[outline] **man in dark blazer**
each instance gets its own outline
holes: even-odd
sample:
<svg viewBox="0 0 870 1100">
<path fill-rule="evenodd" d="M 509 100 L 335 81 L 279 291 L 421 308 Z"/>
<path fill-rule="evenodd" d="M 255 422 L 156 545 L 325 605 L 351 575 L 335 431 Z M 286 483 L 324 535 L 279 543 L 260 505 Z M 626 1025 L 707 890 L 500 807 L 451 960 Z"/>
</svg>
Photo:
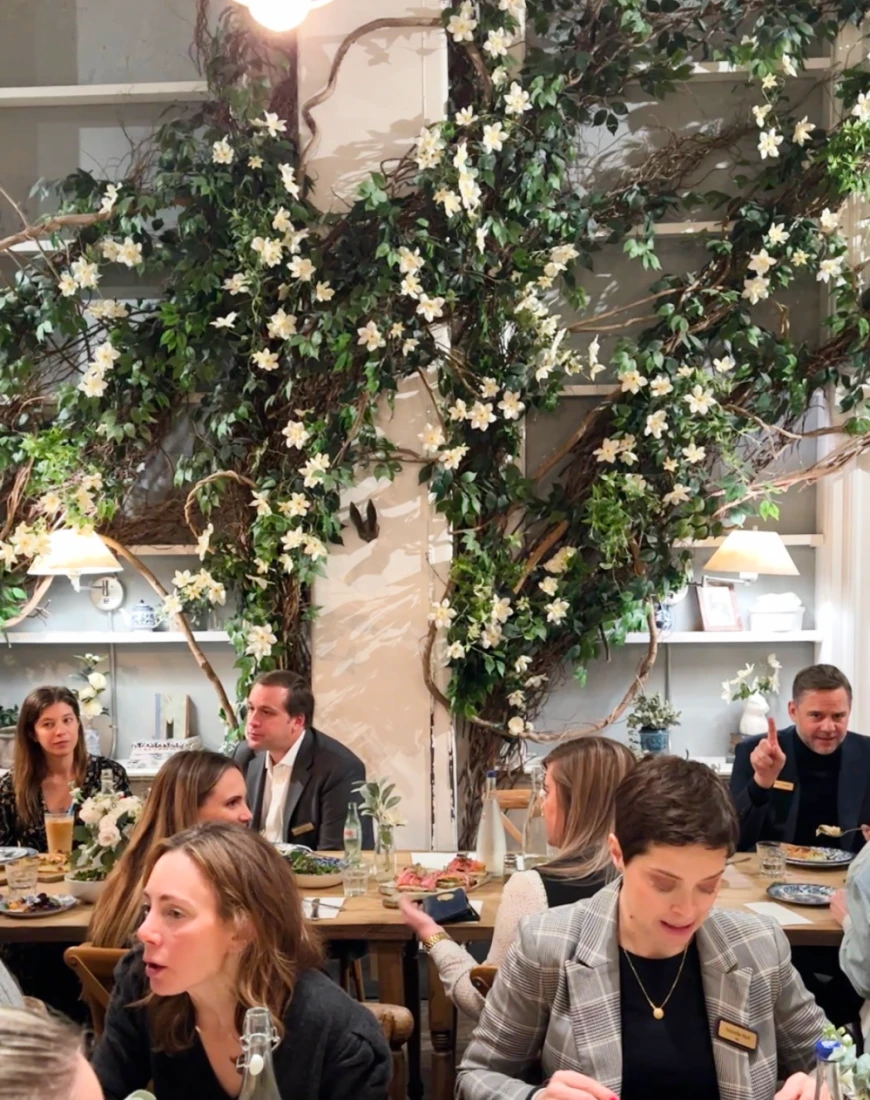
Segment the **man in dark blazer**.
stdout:
<svg viewBox="0 0 870 1100">
<path fill-rule="evenodd" d="M 841 848 L 856 852 L 866 843 L 862 830 L 870 821 L 870 739 L 848 730 L 853 693 L 847 677 L 833 665 L 814 665 L 801 671 L 795 678 L 788 711 L 794 725 L 778 732 L 771 718 L 768 733 L 737 745 L 730 787 L 740 821 L 740 850 L 751 850 L 760 839 Z M 843 831 L 858 829 L 839 839 L 816 836 L 819 825 L 838 825 Z"/>
<path fill-rule="evenodd" d="M 361 804 L 361 796 L 351 789 L 366 778 L 364 763 L 344 745 L 313 727 L 314 697 L 304 680 L 293 672 L 278 670 L 261 674 L 253 684 L 247 699 L 246 740 L 237 747 L 234 758 L 246 778 L 247 799 L 253 815 L 251 826 L 271 841 L 303 844 L 315 850 L 343 850 L 343 830 L 350 801 Z M 374 847 L 372 820 L 362 816 L 362 848 L 370 849 Z"/>
</svg>

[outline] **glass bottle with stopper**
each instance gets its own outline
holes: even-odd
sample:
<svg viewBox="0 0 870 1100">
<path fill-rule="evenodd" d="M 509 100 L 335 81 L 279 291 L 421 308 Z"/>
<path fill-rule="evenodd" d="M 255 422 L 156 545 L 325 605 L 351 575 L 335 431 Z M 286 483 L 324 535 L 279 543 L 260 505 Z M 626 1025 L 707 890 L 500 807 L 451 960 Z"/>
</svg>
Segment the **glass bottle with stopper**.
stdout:
<svg viewBox="0 0 870 1100">
<path fill-rule="evenodd" d="M 279 1042 L 269 1010 L 264 1007 L 252 1007 L 246 1012 L 241 1040 L 242 1054 L 239 1060 L 239 1067 L 244 1073 L 239 1100 L 281 1100 L 274 1072 L 272 1052 Z"/>
<path fill-rule="evenodd" d="M 816 1072 L 814 1100 L 841 1100 L 842 1092 L 838 1067 L 838 1061 L 842 1054 L 842 1045 L 835 1040 L 822 1039 L 817 1042 L 815 1047 L 816 1059 Z"/>
<path fill-rule="evenodd" d="M 543 768 L 537 764 L 531 771 L 531 780 L 532 788 L 523 829 L 523 869 L 528 870 L 547 862 L 548 856 L 547 834 L 543 814 Z"/>
</svg>

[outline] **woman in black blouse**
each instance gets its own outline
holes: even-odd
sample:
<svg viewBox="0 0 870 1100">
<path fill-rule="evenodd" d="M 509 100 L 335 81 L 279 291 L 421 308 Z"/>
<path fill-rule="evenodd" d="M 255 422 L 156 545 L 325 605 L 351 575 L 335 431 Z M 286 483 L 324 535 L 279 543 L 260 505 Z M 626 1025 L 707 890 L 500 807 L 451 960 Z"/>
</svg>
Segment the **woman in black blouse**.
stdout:
<svg viewBox="0 0 870 1100">
<path fill-rule="evenodd" d="M 262 836 L 237 825 L 209 822 L 162 841 L 153 851 L 146 866 L 143 919 L 135 934 L 142 945 L 124 957 L 116 969 L 114 991 L 92 1063 L 107 1100 L 121 1100 L 146 1085 L 162 1100 L 226 1100 L 239 1094 L 242 1079 L 237 1068 L 246 1009 L 267 1007 L 278 1039 L 272 1058 L 279 1095 L 307 1100 L 386 1100 L 391 1064 L 390 1052 L 375 1017 L 362 1005 L 352 1000 L 320 970 L 322 955 L 316 935 L 304 922 L 300 897 L 288 864 Z"/>
<path fill-rule="evenodd" d="M 62 812 L 68 810 L 72 801 L 72 789 L 80 788 L 85 799 L 99 792 L 102 771 L 111 770 L 115 790 L 127 795 L 131 794 L 126 773 L 120 765 L 103 757 L 89 757 L 86 748 L 78 701 L 72 690 L 62 686 L 43 686 L 30 693 L 22 705 L 16 730 L 13 771 L 0 779 L 0 847 L 28 847 L 40 852 L 48 851 L 44 819 L 45 812 Z"/>
</svg>

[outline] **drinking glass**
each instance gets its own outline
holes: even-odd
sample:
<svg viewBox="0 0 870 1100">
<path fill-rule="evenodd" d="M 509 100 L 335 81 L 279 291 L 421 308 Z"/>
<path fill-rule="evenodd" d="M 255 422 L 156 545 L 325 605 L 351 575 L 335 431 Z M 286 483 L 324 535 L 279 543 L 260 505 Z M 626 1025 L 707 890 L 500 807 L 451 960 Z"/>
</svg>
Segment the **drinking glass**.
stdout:
<svg viewBox="0 0 870 1100">
<path fill-rule="evenodd" d="M 759 859 L 759 870 L 763 875 L 782 880 L 786 873 L 786 851 L 780 843 L 768 841 L 757 842 L 756 848 Z"/>
<path fill-rule="evenodd" d="M 48 853 L 62 853 L 67 855 L 71 854 L 73 843 L 74 814 L 65 810 L 64 812 L 45 812 L 45 824 L 47 843 Z"/>
<path fill-rule="evenodd" d="M 37 892 L 39 865 L 39 861 L 38 857 L 23 857 L 7 863 L 5 867 L 10 900 L 16 900 Z"/>
<path fill-rule="evenodd" d="M 344 897 L 362 896 L 366 894 L 369 869 L 365 864 L 352 864 L 342 868 L 341 872 Z"/>
</svg>

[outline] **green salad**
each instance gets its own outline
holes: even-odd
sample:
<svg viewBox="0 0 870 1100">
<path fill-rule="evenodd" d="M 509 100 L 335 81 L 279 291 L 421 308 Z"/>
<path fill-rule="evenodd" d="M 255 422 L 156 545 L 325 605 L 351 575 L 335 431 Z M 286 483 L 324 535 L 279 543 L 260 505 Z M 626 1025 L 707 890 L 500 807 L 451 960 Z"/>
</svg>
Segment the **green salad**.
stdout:
<svg viewBox="0 0 870 1100">
<path fill-rule="evenodd" d="M 301 851 L 292 851 L 284 854 L 284 858 L 289 864 L 294 873 L 302 875 L 322 875 L 335 874 L 340 870 L 339 861 L 332 857 L 319 856 L 313 853 Z"/>
</svg>

